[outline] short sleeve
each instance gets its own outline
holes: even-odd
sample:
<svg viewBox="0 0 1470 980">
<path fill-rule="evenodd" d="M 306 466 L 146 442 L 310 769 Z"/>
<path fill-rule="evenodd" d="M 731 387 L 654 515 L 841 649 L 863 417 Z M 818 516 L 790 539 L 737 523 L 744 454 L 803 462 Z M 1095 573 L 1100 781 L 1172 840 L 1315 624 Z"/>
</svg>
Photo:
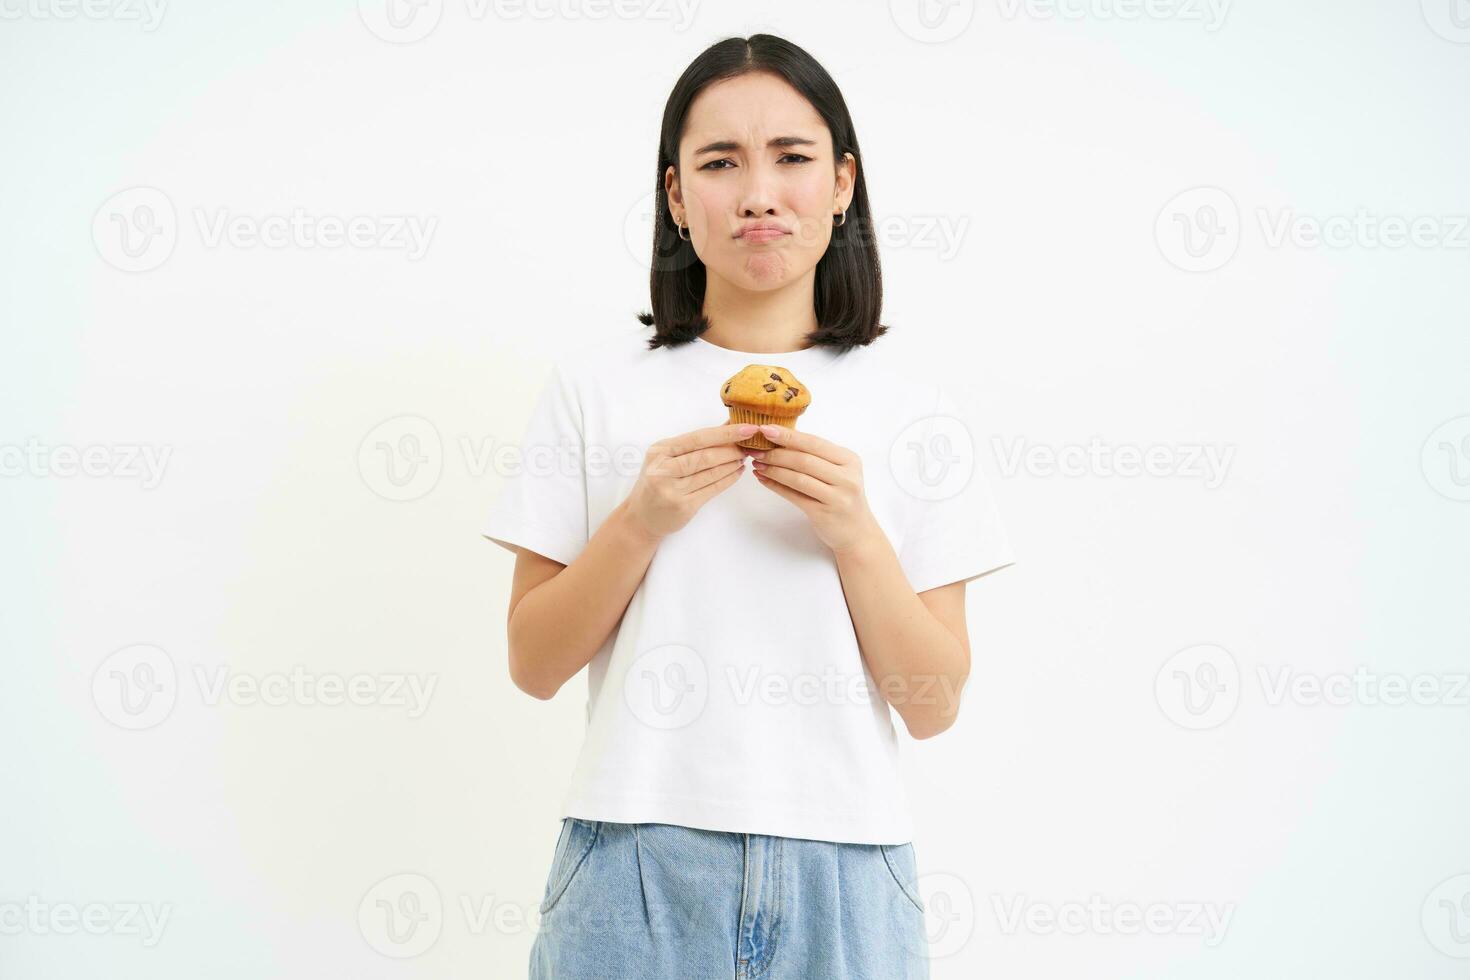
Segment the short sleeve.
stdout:
<svg viewBox="0 0 1470 980">
<path fill-rule="evenodd" d="M 512 452 L 503 450 L 494 455 L 495 468 L 502 475 L 502 487 L 481 530 L 483 536 L 513 552 L 519 546 L 566 565 L 572 563 L 588 541 L 587 492 L 584 433 L 577 394 L 560 367 L 554 367 L 535 402 L 523 436 Z"/>
<path fill-rule="evenodd" d="M 1014 563 L 1012 549 L 987 477 L 980 466 L 982 430 L 940 383 L 932 412 L 911 425 L 902 438 L 906 442 L 894 456 L 905 467 L 895 475 L 908 497 L 909 511 L 899 553 L 899 561 L 915 593 L 957 582 L 963 582 Z"/>
</svg>

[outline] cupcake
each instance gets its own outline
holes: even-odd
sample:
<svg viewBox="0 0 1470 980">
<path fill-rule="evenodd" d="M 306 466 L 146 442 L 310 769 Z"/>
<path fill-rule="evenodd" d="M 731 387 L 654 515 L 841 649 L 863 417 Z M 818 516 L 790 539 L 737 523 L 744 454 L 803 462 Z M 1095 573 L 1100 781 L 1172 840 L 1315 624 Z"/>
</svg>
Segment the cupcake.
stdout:
<svg viewBox="0 0 1470 980">
<path fill-rule="evenodd" d="M 729 410 L 728 424 L 777 424 L 795 430 L 797 417 L 811 404 L 810 391 L 800 384 L 788 370 L 778 366 L 750 364 L 725 382 L 721 391 L 722 402 Z M 758 431 L 754 435 L 735 444 L 746 448 L 757 449 L 772 448 L 776 445 Z"/>
</svg>

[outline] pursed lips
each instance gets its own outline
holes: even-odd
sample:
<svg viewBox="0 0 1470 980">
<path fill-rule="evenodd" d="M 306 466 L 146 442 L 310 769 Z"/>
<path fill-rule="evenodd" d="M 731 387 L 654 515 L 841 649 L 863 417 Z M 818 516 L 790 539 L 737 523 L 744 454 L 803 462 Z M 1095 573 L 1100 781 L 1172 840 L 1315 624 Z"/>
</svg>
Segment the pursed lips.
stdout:
<svg viewBox="0 0 1470 980">
<path fill-rule="evenodd" d="M 744 230 L 738 237 L 742 240 L 757 243 L 768 242 L 790 234 L 783 229 L 776 227 L 754 227 Z"/>
</svg>

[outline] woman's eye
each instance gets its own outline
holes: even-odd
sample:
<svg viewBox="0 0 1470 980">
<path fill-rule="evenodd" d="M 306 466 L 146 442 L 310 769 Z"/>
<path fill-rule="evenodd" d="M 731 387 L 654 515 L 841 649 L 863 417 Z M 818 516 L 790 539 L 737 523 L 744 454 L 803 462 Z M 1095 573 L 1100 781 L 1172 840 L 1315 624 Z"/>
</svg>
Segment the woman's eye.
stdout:
<svg viewBox="0 0 1470 980">
<path fill-rule="evenodd" d="M 735 165 L 727 158 L 721 158 L 709 162 L 701 166 L 699 169 L 706 170 L 729 169 Z M 783 155 L 781 161 L 791 160 L 799 164 L 800 163 L 810 162 L 811 158 L 801 154 L 792 153 Z M 730 164 L 730 167 L 716 166 L 718 164 Z"/>
</svg>

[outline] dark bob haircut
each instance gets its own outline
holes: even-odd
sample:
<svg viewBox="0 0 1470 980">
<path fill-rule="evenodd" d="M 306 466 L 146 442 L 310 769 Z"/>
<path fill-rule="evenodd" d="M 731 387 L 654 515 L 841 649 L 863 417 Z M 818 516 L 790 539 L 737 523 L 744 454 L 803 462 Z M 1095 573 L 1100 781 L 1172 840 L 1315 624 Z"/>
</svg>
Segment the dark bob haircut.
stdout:
<svg viewBox="0 0 1470 980">
<path fill-rule="evenodd" d="M 850 152 L 857 164 L 854 193 L 842 224 L 833 226 L 831 242 L 815 268 L 814 303 L 818 329 L 807 336 L 808 343 L 844 349 L 869 344 L 888 330 L 880 321 L 882 295 L 881 271 L 865 184 L 865 167 L 849 112 L 839 89 L 827 71 L 802 48 L 778 36 L 758 33 L 747 38 L 731 37 L 708 47 L 687 67 L 672 90 L 665 107 L 659 141 L 655 191 L 651 276 L 651 313 L 638 314 L 639 321 L 656 328 L 649 349 L 691 342 L 711 326 L 703 311 L 707 271 L 689 241 L 682 239 L 668 207 L 663 175 L 671 165 L 678 173 L 679 149 L 690 105 L 708 84 L 761 70 L 780 76 L 807 99 L 823 119 L 833 138 L 834 168 Z"/>
</svg>

